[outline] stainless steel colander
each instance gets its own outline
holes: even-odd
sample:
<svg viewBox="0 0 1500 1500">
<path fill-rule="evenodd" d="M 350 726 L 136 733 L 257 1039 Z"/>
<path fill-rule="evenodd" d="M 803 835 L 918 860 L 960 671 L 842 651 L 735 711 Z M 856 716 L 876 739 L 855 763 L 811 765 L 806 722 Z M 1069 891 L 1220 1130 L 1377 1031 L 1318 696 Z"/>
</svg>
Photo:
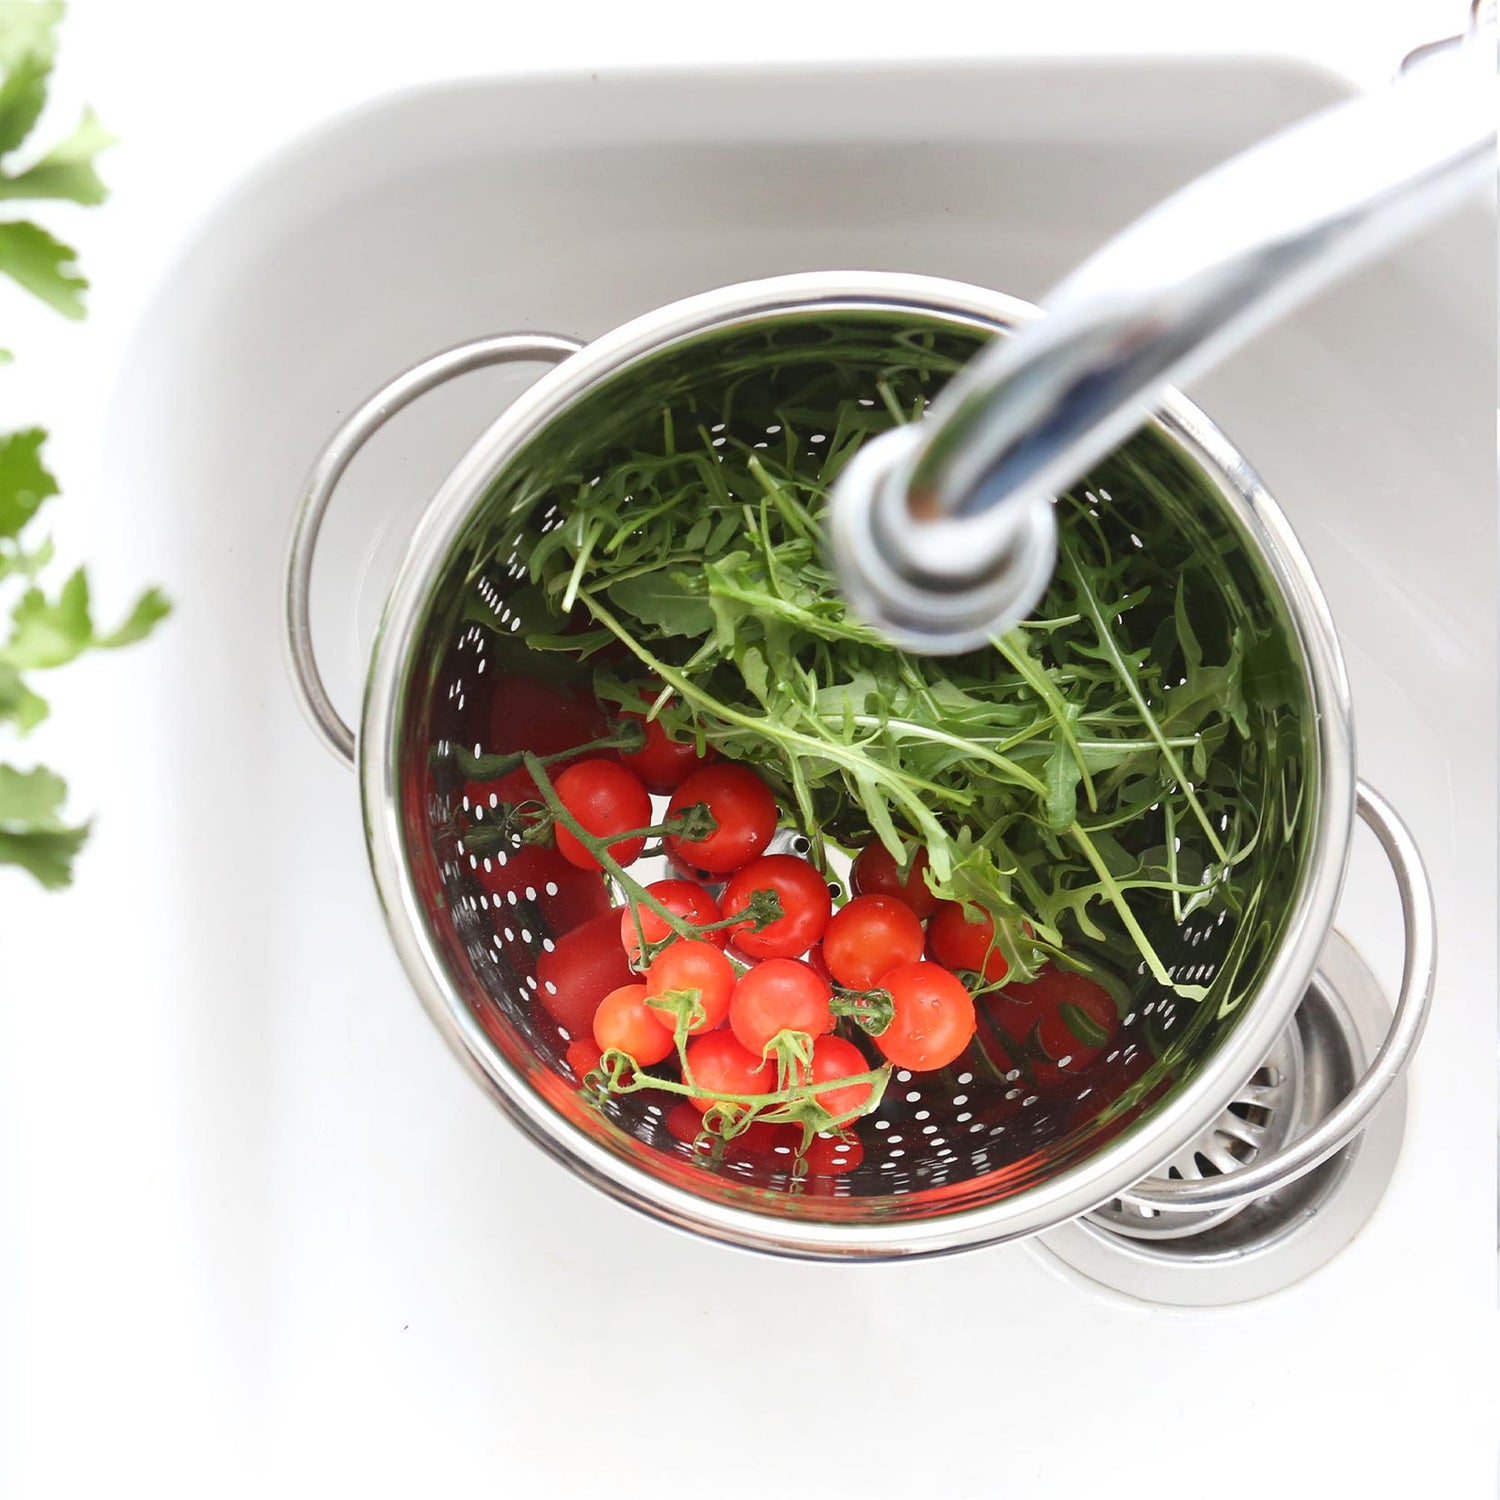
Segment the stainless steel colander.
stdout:
<svg viewBox="0 0 1500 1500">
<path fill-rule="evenodd" d="M 589 343 L 523 334 L 489 337 L 433 357 L 391 383 L 354 414 L 323 451 L 302 500 L 288 567 L 288 626 L 295 675 L 314 725 L 336 754 L 358 765 L 371 862 L 398 952 L 432 1019 L 485 1090 L 530 1137 L 583 1177 L 625 1203 L 718 1240 L 829 1260 L 944 1252 L 1034 1233 L 1110 1202 L 1149 1213 L 1220 1214 L 1318 1165 L 1357 1131 L 1416 1046 L 1430 996 L 1433 958 L 1431 897 L 1413 844 L 1388 807 L 1354 779 L 1350 704 L 1336 637 L 1319 589 L 1283 518 L 1243 459 L 1201 413 L 1175 393 L 1125 452 L 1159 481 L 1137 493 L 1118 480 L 1106 500 L 1112 507 L 1167 505 L 1184 538 L 1234 559 L 1235 609 L 1276 630 L 1296 682 L 1284 706 L 1253 727 L 1256 745 L 1279 744 L 1280 754 L 1248 754 L 1240 768 L 1244 796 L 1265 822 L 1253 872 L 1267 894 L 1251 917 L 1220 900 L 1175 923 L 1168 908 L 1142 916 L 1177 979 L 1206 987 L 1207 999 L 1186 1001 L 1139 972 L 1111 1052 L 1081 1073 L 1034 1088 L 983 1026 L 971 1050 L 941 1074 L 895 1074 L 877 1113 L 858 1122 L 863 1161 L 842 1174 L 794 1173 L 787 1149 L 704 1158 L 669 1127 L 670 1100 L 637 1094 L 599 1106 L 581 1094 L 563 1059 L 570 1036 L 546 1005 L 545 956 L 580 919 L 569 893 L 515 859 L 478 856 L 464 841 L 488 810 L 482 789 L 466 785 L 452 753 L 526 745 L 525 723 L 497 723 L 494 683 L 553 671 L 518 645 L 512 601 L 525 568 L 491 550 L 498 517 L 525 516 L 536 530 L 566 522 L 570 494 L 676 410 L 752 439 L 777 409 L 870 394 L 881 380 L 907 395 L 936 389 L 933 361 L 909 358 L 916 344 L 953 368 L 1033 314 L 1027 304 L 975 287 L 914 276 L 819 272 L 728 287 L 661 308 Z M 436 384 L 485 365 L 527 359 L 555 364 L 470 447 L 424 513 L 390 594 L 367 683 L 359 742 L 331 703 L 314 661 L 307 606 L 314 545 L 331 494 L 355 452 L 389 416 Z M 1359 1086 L 1313 1133 L 1286 1144 L 1230 1128 L 1240 1145 L 1191 1179 L 1153 1175 L 1207 1137 L 1283 1036 L 1327 940 L 1346 866 L 1356 808 L 1376 832 L 1395 866 L 1407 937 L 1405 976 L 1390 1036 Z"/>
</svg>

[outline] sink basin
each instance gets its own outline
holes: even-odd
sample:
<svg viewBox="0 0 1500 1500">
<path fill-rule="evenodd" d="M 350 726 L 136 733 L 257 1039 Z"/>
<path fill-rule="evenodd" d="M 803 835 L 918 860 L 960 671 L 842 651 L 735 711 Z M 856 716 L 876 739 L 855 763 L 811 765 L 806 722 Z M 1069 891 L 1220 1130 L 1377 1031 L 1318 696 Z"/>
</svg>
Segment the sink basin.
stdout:
<svg viewBox="0 0 1500 1500">
<path fill-rule="evenodd" d="M 591 336 L 659 303 L 753 275 L 852 266 L 945 275 L 1033 297 L 1110 231 L 1218 158 L 1332 98 L 1337 84 L 1284 63 L 1076 63 L 577 77 L 464 85 L 380 101 L 283 151 L 220 206 L 141 323 L 106 433 L 106 502 L 139 520 L 180 603 L 180 622 L 128 682 L 153 705 L 145 759 L 108 795 L 114 832 L 64 918 L 85 984 L 108 989 L 115 964 L 150 962 L 161 1001 L 145 1091 L 174 1128 L 160 1158 L 75 1189 L 136 1218 L 115 1258 L 104 1212 L 94 1258 L 53 1250 L 44 1221 L 25 1230 L 31 1344 L 48 1347 L 29 1396 L 38 1412 L 111 1404 L 128 1445 L 173 1410 L 185 1453 L 240 1454 L 252 1490 L 312 1482 L 449 1491 L 478 1476 L 521 1494 L 573 1493 L 601 1449 L 618 1498 L 679 1493 L 743 1439 L 734 1470 L 758 1481 L 793 1472 L 810 1495 L 853 1493 L 819 1432 L 928 1407 L 925 1431 L 1005 1432 L 980 1493 L 1070 1493 L 1058 1472 L 1083 1432 L 1096 1453 L 1122 1455 L 1169 1412 L 1175 1470 L 1219 1474 L 1233 1413 L 1235 1462 L 1298 1475 L 1302 1493 L 1395 1493 L 1429 1479 L 1436 1451 L 1454 1496 L 1491 1481 L 1482 1431 L 1495 1395 L 1473 1372 L 1490 1361 L 1495 910 L 1494 220 L 1477 207 L 1326 296 L 1190 392 L 1257 466 L 1307 547 L 1340 627 L 1356 697 L 1360 771 L 1402 811 L 1424 848 L 1438 892 L 1443 963 L 1433 1019 L 1414 1069 L 1404 1159 L 1367 1230 L 1329 1267 L 1277 1297 L 1230 1312 L 1167 1313 L 1109 1298 L 1019 1245 L 924 1265 L 840 1268 L 772 1262 L 695 1241 L 619 1209 L 536 1153 L 464 1077 L 410 994 L 371 891 L 354 779 L 319 749 L 297 712 L 280 657 L 280 570 L 292 501 L 321 439 L 371 389 L 420 356 L 480 333 L 520 328 Z M 386 585 L 423 500 L 529 371 L 478 374 L 405 412 L 358 461 L 333 508 L 315 581 L 314 626 L 333 694 L 352 720 Z M 1339 924 L 1393 991 L 1400 967 L 1398 908 L 1372 839 L 1361 834 Z M 928 1442 L 847 1444 L 864 1495 L 904 1495 L 932 1479 Z M 113 1473 L 119 1448 L 46 1441 L 46 1424 L 22 1440 L 19 1460 L 79 1488 Z M 84 1360 L 91 1322 L 126 1303 L 137 1339 L 172 1351 L 134 1381 L 128 1348 Z M 141 935 L 131 955 L 90 949 L 91 910 L 128 902 Z M 1108 1483 L 1115 1497 L 1158 1495 L 1159 1472 L 1114 1459 Z M 1328 1443 L 1327 1434 L 1367 1430 L 1374 1409 L 1403 1414 L 1380 1444 Z M 98 712 L 106 723 L 125 687 L 99 676 Z M 139 1303 L 137 1272 L 151 1260 L 157 1303 Z"/>
</svg>

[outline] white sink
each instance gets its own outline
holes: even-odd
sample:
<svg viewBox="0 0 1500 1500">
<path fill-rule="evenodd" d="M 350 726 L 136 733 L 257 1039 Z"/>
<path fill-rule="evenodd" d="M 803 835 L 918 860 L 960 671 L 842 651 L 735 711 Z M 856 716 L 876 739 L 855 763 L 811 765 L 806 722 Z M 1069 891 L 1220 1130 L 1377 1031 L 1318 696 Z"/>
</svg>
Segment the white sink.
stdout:
<svg viewBox="0 0 1500 1500">
<path fill-rule="evenodd" d="M 176 1127 L 160 1159 L 77 1179 L 96 1208 L 93 1252 L 22 1229 L 35 1292 L 31 1401 L 38 1412 L 108 1406 L 126 1447 L 173 1413 L 180 1452 L 235 1456 L 248 1488 L 453 1490 L 476 1477 L 517 1495 L 583 1493 L 590 1474 L 619 1498 L 683 1494 L 696 1474 L 737 1475 L 726 1494 L 796 1474 L 799 1495 L 852 1496 L 898 1497 L 932 1485 L 934 1453 L 963 1453 L 970 1480 L 941 1482 L 946 1496 L 1079 1494 L 1097 1462 L 1117 1500 L 1159 1495 L 1165 1441 L 1175 1474 L 1230 1475 L 1222 1492 L 1384 1494 L 1425 1486 L 1441 1453 L 1446 1495 L 1489 1485 L 1490 1342 L 1495 941 L 1494 243 L 1492 218 L 1477 208 L 1323 299 L 1192 392 L 1259 468 L 1309 550 L 1341 629 L 1356 696 L 1361 770 L 1409 820 L 1428 857 L 1440 900 L 1442 971 L 1434 1016 L 1414 1070 L 1405 1155 L 1379 1212 L 1338 1260 L 1288 1293 L 1227 1313 L 1164 1312 L 1110 1298 L 1017 1245 L 923 1265 L 833 1268 L 758 1259 L 684 1237 L 613 1206 L 532 1150 L 461 1073 L 410 994 L 371 894 L 354 779 L 319 750 L 296 710 L 280 657 L 280 565 L 292 500 L 321 439 L 362 396 L 412 360 L 479 333 L 523 327 L 589 336 L 655 304 L 743 278 L 818 266 L 925 271 L 1033 296 L 1117 225 L 1219 157 L 1327 100 L 1335 85 L 1281 63 L 964 66 L 501 81 L 409 95 L 361 111 L 279 155 L 213 217 L 141 327 L 108 429 L 108 502 L 140 518 L 180 601 L 181 621 L 129 680 L 156 704 L 146 802 L 109 807 L 117 834 L 65 918 L 83 975 L 106 987 L 116 965 L 150 963 L 166 998 L 148 1070 L 130 1079 Z M 476 376 L 404 414 L 359 463 L 335 507 L 316 584 L 315 625 L 335 695 L 352 717 L 387 578 L 420 502 L 526 373 Z M 1341 925 L 1392 986 L 1400 970 L 1396 902 L 1372 840 L 1361 834 Z M 108 1480 L 121 1448 L 29 1438 L 25 1460 L 71 1493 Z M 133 951 L 90 951 L 90 902 L 138 907 Z M 89 1350 L 89 1326 L 130 1306 L 124 1347 Z M 1377 1442 L 1348 1443 L 1379 1411 L 1401 1414 Z M 101 724 L 121 686 L 99 677 Z M 140 1379 L 130 1340 L 154 1350 Z"/>
</svg>

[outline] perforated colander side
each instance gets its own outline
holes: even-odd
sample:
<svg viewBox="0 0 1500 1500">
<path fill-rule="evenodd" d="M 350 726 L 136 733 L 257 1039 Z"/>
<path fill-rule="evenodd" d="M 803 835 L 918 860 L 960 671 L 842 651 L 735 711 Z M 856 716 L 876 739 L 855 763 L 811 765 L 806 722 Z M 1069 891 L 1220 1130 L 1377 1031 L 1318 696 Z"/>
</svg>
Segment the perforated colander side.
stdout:
<svg viewBox="0 0 1500 1500">
<path fill-rule="evenodd" d="M 458 550 L 433 610 L 406 692 L 405 742 L 417 747 L 425 796 L 404 803 L 403 828 L 412 865 L 431 865 L 439 891 L 425 915 L 453 988 L 494 1045 L 569 1117 L 648 1170 L 653 1154 L 704 1169 L 704 1195 L 743 1188 L 743 1202 L 777 1212 L 802 1213 L 795 1200 L 810 1193 L 874 1216 L 903 1212 L 903 1202 L 920 1198 L 922 1213 L 962 1208 L 1024 1192 L 1090 1157 L 1176 1098 L 1237 1025 L 1256 976 L 1275 949 L 1275 924 L 1267 926 L 1262 945 L 1238 954 L 1236 985 L 1227 985 L 1223 966 L 1232 955 L 1238 930 L 1229 903 L 1215 903 L 1152 935 L 1174 979 L 1211 988 L 1210 1002 L 1181 1001 L 1137 968 L 1112 1046 L 1087 1068 L 1072 1069 L 1065 1058 L 1046 1081 L 1027 1074 L 1005 1055 L 1007 1039 L 983 1019 L 974 1045 L 950 1070 L 918 1077 L 895 1075 L 878 1112 L 859 1123 L 860 1166 L 814 1185 L 792 1171 L 791 1151 L 779 1143 L 759 1158 L 705 1162 L 667 1126 L 672 1101 L 638 1094 L 608 1103 L 592 1122 L 546 1081 L 573 1088 L 565 1060 L 570 1031 L 547 1012 L 537 963 L 568 930 L 548 883 L 507 882 L 508 860 L 469 851 L 464 834 L 490 816 L 489 794 L 477 799 L 443 761 L 455 743 L 476 754 L 487 751 L 487 698 L 502 670 L 512 670 L 521 622 L 512 604 L 525 572 L 519 553 L 476 559 Z M 609 410 L 561 419 L 535 450 L 510 467 L 511 485 L 490 490 L 487 505 L 528 506 L 538 532 L 566 523 L 565 509 L 543 476 L 573 466 L 592 444 L 607 458 Z M 660 414 L 662 400 L 680 399 L 693 362 L 681 355 L 651 401 L 636 390 L 623 399 Z M 706 386 L 692 386 L 693 417 L 722 439 L 731 421 L 712 422 Z M 1286 889 L 1294 888 L 1301 871 L 1295 850 L 1287 860 Z M 838 317 L 833 317 L 823 356 L 836 360 Z M 735 433 L 753 444 L 776 434 L 740 428 Z M 645 882 L 669 873 L 649 864 L 634 873 Z M 1280 612 L 1285 606 L 1268 593 L 1263 608 Z M 809 454 L 817 453 L 818 429 L 809 427 Z M 874 320 L 908 316 L 881 309 Z M 552 663 L 532 663 L 545 679 Z M 742 398 L 731 420 L 744 421 Z"/>
</svg>

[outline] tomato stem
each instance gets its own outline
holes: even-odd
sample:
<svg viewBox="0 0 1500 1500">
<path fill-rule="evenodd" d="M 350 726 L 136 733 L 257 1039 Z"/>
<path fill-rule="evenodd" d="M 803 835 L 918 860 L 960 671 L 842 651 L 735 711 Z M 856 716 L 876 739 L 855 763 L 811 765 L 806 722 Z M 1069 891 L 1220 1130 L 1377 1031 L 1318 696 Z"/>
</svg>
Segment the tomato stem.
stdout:
<svg viewBox="0 0 1500 1500">
<path fill-rule="evenodd" d="M 698 930 L 705 932 L 745 926 L 757 932 L 783 918 L 786 913 L 778 893 L 773 888 L 762 888 L 754 891 L 746 905 L 735 912 L 712 923 L 703 924 Z"/>
<path fill-rule="evenodd" d="M 893 1005 L 889 992 L 879 988 L 862 991 L 836 987 L 829 1007 L 836 1017 L 849 1018 L 871 1037 L 879 1037 L 889 1026 L 893 1018 Z"/>
<path fill-rule="evenodd" d="M 624 889 L 629 899 L 639 956 L 634 966 L 641 971 L 678 937 L 696 938 L 705 933 L 749 924 L 757 932 L 786 915 L 778 894 L 772 889 L 757 889 L 743 910 L 709 924 L 694 924 L 675 914 L 636 880 L 610 854 L 611 845 L 637 837 L 671 835 L 696 840 L 718 829 L 708 804 L 692 804 L 665 824 L 598 837 L 586 830 L 563 804 L 542 765 L 543 758 L 526 757 L 525 765 L 543 798 L 531 827 L 561 823 Z M 669 924 L 669 936 L 655 942 L 647 941 L 640 919 L 640 906 L 644 906 Z M 515 819 L 509 817 L 493 826 L 508 829 Z M 530 838 L 530 830 L 521 837 Z"/>
<path fill-rule="evenodd" d="M 805 1146 L 819 1131 L 835 1131 L 876 1109 L 892 1071 L 889 1063 L 868 1072 L 814 1085 L 806 1075 L 810 1071 L 811 1039 L 800 1033 L 781 1032 L 771 1042 L 773 1048 L 785 1038 L 785 1049 L 792 1053 L 800 1045 L 792 1038 L 803 1037 L 807 1045 L 802 1082 L 793 1082 L 795 1059 L 785 1072 L 778 1056 L 778 1089 L 762 1095 L 713 1094 L 695 1084 L 687 1056 L 688 1029 L 702 1015 L 700 994 L 696 989 L 668 992 L 647 1001 L 656 1009 L 675 1012 L 674 1040 L 683 1082 L 647 1074 L 626 1052 L 609 1048 L 589 1077 L 596 1080 L 598 1090 L 607 1096 L 656 1089 L 694 1099 L 711 1099 L 714 1105 L 704 1114 L 727 1140 L 758 1120 L 771 1124 L 792 1123 L 803 1127 Z M 692 939 L 707 931 L 753 922 L 758 929 L 785 914 L 778 896 L 773 890 L 755 891 L 745 910 L 701 928 L 674 913 L 622 867 L 608 851 L 611 844 L 639 834 L 593 835 L 568 811 L 557 794 L 541 758 L 525 752 L 522 759 L 552 819 L 569 830 L 629 896 L 642 954 L 649 948 L 641 928 L 639 907 L 650 909 L 678 935 Z M 835 1116 L 818 1102 L 816 1093 L 833 1087 L 869 1083 L 868 1095 L 860 1107 Z"/>
<path fill-rule="evenodd" d="M 606 838 L 596 836 L 584 828 L 561 802 L 540 758 L 526 751 L 523 755 L 523 765 L 533 779 L 547 811 L 554 822 L 562 824 L 621 887 L 629 899 L 638 941 L 644 953 L 646 945 L 639 917 L 639 907 L 646 906 L 680 936 L 692 937 L 696 930 L 693 925 L 673 912 L 629 873 L 610 853 L 610 845 L 629 835 L 616 835 Z"/>
<path fill-rule="evenodd" d="M 752 931 L 759 931 L 786 915 L 779 896 L 773 889 L 754 891 L 748 904 L 737 912 L 713 922 L 689 925 L 688 936 L 701 937 L 705 934 L 732 928 L 748 927 Z M 678 933 L 670 933 L 659 941 L 649 942 L 645 940 L 637 912 L 635 916 L 640 957 L 634 967 L 644 970 L 656 956 L 677 940 Z"/>
<path fill-rule="evenodd" d="M 784 1028 L 768 1041 L 762 1052 L 763 1060 L 774 1061 L 777 1071 L 778 1089 L 784 1089 L 811 1079 L 813 1039 L 808 1033 Z"/>
<path fill-rule="evenodd" d="M 473 782 L 486 782 L 501 779 L 521 769 L 532 752 L 524 751 L 485 755 L 472 753 L 460 745 L 453 745 L 452 752 L 459 770 L 466 780 Z M 623 720 L 608 733 L 586 743 L 547 755 L 532 757 L 542 764 L 551 764 L 561 760 L 572 759 L 602 750 L 616 749 L 626 753 L 633 753 L 643 748 L 645 743 L 645 728 L 635 720 Z"/>
<path fill-rule="evenodd" d="M 781 907 L 781 898 L 773 891 L 756 891 L 747 906 L 729 916 L 720 916 L 717 922 L 688 922 L 688 937 L 700 938 L 707 933 L 723 932 L 726 927 L 750 927 L 751 932 L 758 932 L 786 914 Z M 655 956 L 675 944 L 679 933 L 670 933 L 656 942 L 646 942 L 644 929 L 640 924 L 640 913 L 631 909 L 636 925 L 636 940 L 641 955 L 636 961 L 636 969 L 648 969 Z M 763 895 L 768 895 L 769 901 L 756 900 Z"/>
<path fill-rule="evenodd" d="M 786 1084 L 768 1093 L 751 1095 L 710 1092 L 694 1083 L 686 1059 L 686 1007 L 678 1015 L 677 1035 L 684 1082 L 645 1073 L 628 1054 L 618 1049 L 606 1050 L 597 1068 L 604 1090 L 615 1095 L 655 1089 L 693 1099 L 712 1099 L 714 1108 L 706 1113 L 722 1112 L 715 1119 L 729 1127 L 720 1133 L 731 1139 L 757 1120 L 770 1124 L 791 1123 L 802 1125 L 807 1135 L 837 1130 L 877 1108 L 892 1071 L 891 1065 L 837 1079 Z M 858 1084 L 870 1084 L 869 1096 L 858 1108 L 835 1115 L 818 1103 L 816 1094 Z"/>
<path fill-rule="evenodd" d="M 650 1008 L 674 1017 L 674 1034 L 678 1022 L 690 1028 L 701 1023 L 706 1017 L 702 1001 L 702 992 L 698 987 L 671 990 L 648 996 L 645 1003 Z"/>
</svg>

